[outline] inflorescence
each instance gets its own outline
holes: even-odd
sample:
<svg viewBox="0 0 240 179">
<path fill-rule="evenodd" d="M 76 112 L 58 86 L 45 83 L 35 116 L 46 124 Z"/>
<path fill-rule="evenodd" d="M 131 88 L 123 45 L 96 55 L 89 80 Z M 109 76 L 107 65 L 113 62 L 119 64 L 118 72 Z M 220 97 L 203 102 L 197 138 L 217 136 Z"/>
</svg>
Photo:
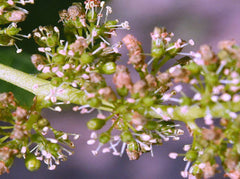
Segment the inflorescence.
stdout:
<svg viewBox="0 0 240 179">
<path fill-rule="evenodd" d="M 174 159 L 181 155 L 187 163 L 185 168 L 180 174 L 185 178 L 210 178 L 216 173 L 219 166 L 216 161 L 216 157 L 220 157 L 226 176 L 235 179 L 240 177 L 240 147 L 239 142 L 240 116 L 238 115 L 240 98 L 240 48 L 235 41 L 223 41 L 219 43 L 220 52 L 216 54 L 206 45 L 201 46 L 199 51 L 186 53 L 182 51 L 186 45 L 195 45 L 192 39 L 187 41 L 180 39 L 172 41 L 174 34 L 169 32 L 164 28 L 156 27 L 150 35 L 152 42 L 152 48 L 149 54 L 144 53 L 141 43 L 132 35 L 125 36 L 122 41 L 112 44 L 108 39 L 117 36 L 118 29 L 129 30 L 129 23 L 116 20 L 108 20 L 112 10 L 110 6 L 106 6 L 104 1 L 92 0 L 87 0 L 83 3 L 74 3 L 66 10 L 61 11 L 59 22 L 63 22 L 65 39 L 62 39 L 61 31 L 55 26 L 41 26 L 33 30 L 33 37 L 38 46 L 39 54 L 33 54 L 31 58 L 32 62 L 38 71 L 37 77 L 47 80 L 53 87 L 46 96 L 37 97 L 31 110 L 27 110 L 17 105 L 11 93 L 5 93 L 0 95 L 1 113 L 0 119 L 11 124 L 10 126 L 1 126 L 0 134 L 6 137 L 1 138 L 0 159 L 0 173 L 7 172 L 15 156 L 25 158 L 26 167 L 31 171 L 39 169 L 41 159 L 48 165 L 48 169 L 53 170 L 60 160 L 66 160 L 66 154 L 71 155 L 72 151 L 63 146 L 73 147 L 73 143 L 68 139 L 71 134 L 75 140 L 79 135 L 66 133 L 53 129 L 47 120 L 41 116 L 40 110 L 47 107 L 55 111 L 62 112 L 60 104 L 69 104 L 74 99 L 79 99 L 81 105 L 73 106 L 73 111 L 80 111 L 80 113 L 89 113 L 96 109 L 99 115 L 87 122 L 87 126 L 92 132 L 86 144 L 91 145 L 97 144 L 96 149 L 91 151 L 94 155 L 111 152 L 114 156 L 122 156 L 126 152 L 130 160 L 136 160 L 144 153 L 150 152 L 153 157 L 153 145 L 161 145 L 171 139 L 175 141 L 184 133 L 179 124 L 174 124 L 176 119 L 185 123 L 193 137 L 193 143 L 184 147 L 185 154 L 172 153 L 168 156 Z M 0 8 L 1 24 L 11 23 L 10 25 L 0 31 L 1 45 L 14 45 L 20 30 L 15 23 L 25 19 L 27 11 L 15 5 L 19 4 L 24 5 L 33 1 L 5 1 Z M 129 52 L 128 64 L 132 65 L 140 77 L 137 81 L 133 81 L 129 70 L 126 66 L 115 63 L 120 59 L 119 49 L 124 44 Z M 202 114 L 204 127 L 199 127 L 189 113 L 192 107 L 201 108 L 204 114 Z M 71 94 L 70 101 L 61 101 L 57 98 L 69 87 L 81 90 L 81 93 Z M 165 71 L 161 68 L 164 64 L 176 58 L 176 64 Z M 104 75 L 112 77 L 115 88 L 107 84 Z M 191 96 L 185 94 L 183 90 L 187 85 L 195 93 Z M 54 134 L 54 138 L 45 137 L 48 131 Z M 41 89 L 42 85 L 34 84 L 33 90 Z M 102 113 L 102 109 L 108 109 L 108 115 Z M 97 133 L 96 131 L 101 129 L 103 132 Z M 17 48 L 17 53 L 22 51 Z"/>
</svg>

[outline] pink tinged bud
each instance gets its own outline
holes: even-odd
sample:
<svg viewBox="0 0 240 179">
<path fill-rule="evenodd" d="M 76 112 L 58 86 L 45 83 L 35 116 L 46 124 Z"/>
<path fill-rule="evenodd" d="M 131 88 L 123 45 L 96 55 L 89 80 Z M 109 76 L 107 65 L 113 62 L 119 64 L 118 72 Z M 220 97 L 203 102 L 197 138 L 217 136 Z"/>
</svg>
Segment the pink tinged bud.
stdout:
<svg viewBox="0 0 240 179">
<path fill-rule="evenodd" d="M 148 141 L 151 143 L 157 143 L 157 140 L 156 139 L 152 139 Z"/>
<path fill-rule="evenodd" d="M 55 170 L 56 169 L 56 165 L 51 165 L 51 166 L 47 168 L 50 170 Z"/>
<path fill-rule="evenodd" d="M 188 172 L 186 171 L 181 171 L 181 175 L 183 178 L 187 178 L 188 176 Z"/>
<path fill-rule="evenodd" d="M 38 89 L 39 87 L 39 85 L 38 84 L 34 84 L 32 88 L 34 90 Z"/>
<path fill-rule="evenodd" d="M 144 145 L 143 148 L 147 151 L 151 151 L 151 147 L 150 147 L 146 145 Z"/>
<path fill-rule="evenodd" d="M 9 0 L 6 2 L 10 5 L 14 5 L 14 1 L 13 0 Z"/>
<path fill-rule="evenodd" d="M 235 78 L 239 77 L 239 74 L 235 71 L 233 71 L 231 74 L 232 79 L 233 78 Z"/>
<path fill-rule="evenodd" d="M 120 153 L 116 151 L 115 150 L 112 154 L 116 156 L 120 156 Z"/>
<path fill-rule="evenodd" d="M 92 98 L 95 97 L 95 93 L 89 93 L 87 94 L 88 98 Z"/>
<path fill-rule="evenodd" d="M 67 140 L 68 137 L 67 134 L 63 134 L 61 137 L 63 140 Z"/>
<path fill-rule="evenodd" d="M 171 116 L 173 116 L 174 109 L 172 108 L 167 108 L 167 113 Z"/>
<path fill-rule="evenodd" d="M 57 67 L 53 67 L 52 70 L 53 73 L 57 72 L 59 68 Z"/>
<path fill-rule="evenodd" d="M 24 145 L 21 149 L 21 153 L 24 154 L 25 154 L 27 149 Z"/>
<path fill-rule="evenodd" d="M 224 72 L 225 75 L 229 75 L 230 71 L 229 69 L 225 69 Z"/>
<path fill-rule="evenodd" d="M 102 153 L 109 153 L 110 151 L 110 149 L 108 148 L 104 148 L 102 151 Z"/>
<path fill-rule="evenodd" d="M 224 101 L 226 101 L 224 102 L 230 101 L 231 97 L 232 96 L 227 93 L 223 93 L 225 94 L 222 94 L 220 98 Z"/>
<path fill-rule="evenodd" d="M 190 84 L 194 85 L 192 84 L 197 84 L 199 82 L 195 79 L 192 79 L 190 82 Z"/>
<path fill-rule="evenodd" d="M 101 119 L 105 119 L 106 117 L 106 116 L 100 113 L 97 115 L 97 118 Z"/>
<path fill-rule="evenodd" d="M 232 83 L 236 85 L 239 84 L 239 79 L 236 79 L 236 78 L 232 80 Z"/>
<path fill-rule="evenodd" d="M 65 70 L 69 69 L 70 67 L 70 65 L 69 64 L 65 64 L 62 68 Z"/>
<path fill-rule="evenodd" d="M 77 87 L 77 83 L 73 82 L 71 85 L 76 88 Z"/>
<path fill-rule="evenodd" d="M 105 89 L 104 91 L 104 89 L 101 89 L 97 92 L 101 95 L 104 94 Z"/>
<path fill-rule="evenodd" d="M 168 101 L 171 96 L 171 94 L 164 94 L 162 98 L 163 101 Z"/>
<path fill-rule="evenodd" d="M 88 146 L 89 145 L 93 145 L 96 141 L 93 139 L 91 139 L 87 141 Z"/>
<path fill-rule="evenodd" d="M 16 53 L 21 53 L 22 51 L 22 49 L 17 49 Z"/>
<path fill-rule="evenodd" d="M 83 108 L 80 113 L 83 114 L 87 113 L 88 112 L 87 108 Z"/>
<path fill-rule="evenodd" d="M 57 143 L 59 142 L 55 139 L 49 138 L 48 140 L 52 143 Z"/>
<path fill-rule="evenodd" d="M 90 136 L 90 138 L 95 139 L 97 139 L 97 133 L 96 132 L 92 132 Z"/>
<path fill-rule="evenodd" d="M 232 92 L 237 92 L 240 88 L 240 87 L 236 86 L 231 86 L 230 89 Z"/>
<path fill-rule="evenodd" d="M 17 22 L 24 21 L 26 17 L 25 12 L 18 10 L 14 10 L 14 12 L 13 10 L 11 14 L 9 18 L 8 16 L 8 21 Z"/>
<path fill-rule="evenodd" d="M 194 46 L 195 43 L 194 42 L 191 38 L 188 42 L 191 46 Z"/>
<path fill-rule="evenodd" d="M 58 99 L 54 96 L 51 96 L 53 97 L 50 97 L 50 99 L 54 104 L 57 100 Z"/>
<path fill-rule="evenodd" d="M 45 52 L 45 48 L 43 47 L 39 47 L 38 50 L 40 52 Z"/>
<path fill-rule="evenodd" d="M 211 96 L 211 100 L 214 102 L 217 102 L 219 97 L 217 96 Z"/>
<path fill-rule="evenodd" d="M 229 115 L 231 118 L 236 119 L 237 117 L 237 113 L 233 112 L 230 112 Z"/>
<path fill-rule="evenodd" d="M 180 108 L 181 113 L 185 114 L 186 113 L 187 113 L 189 108 L 187 107 L 189 106 L 184 106 Z"/>
<path fill-rule="evenodd" d="M 196 93 L 193 98 L 193 100 L 198 101 L 200 101 L 202 98 L 200 93 Z"/>
<path fill-rule="evenodd" d="M 135 99 L 131 98 L 127 98 L 127 102 L 130 103 L 135 103 Z"/>
<path fill-rule="evenodd" d="M 63 77 L 64 75 L 64 73 L 60 71 L 57 71 L 56 74 L 58 77 Z"/>
<path fill-rule="evenodd" d="M 94 150 L 92 151 L 91 151 L 94 156 L 96 156 L 98 153 L 98 151 Z"/>
<path fill-rule="evenodd" d="M 184 151 L 188 151 L 191 147 L 190 145 L 184 145 L 183 149 Z"/>
<path fill-rule="evenodd" d="M 177 93 L 178 92 L 182 91 L 182 85 L 178 85 L 174 87 L 174 89 Z"/>
<path fill-rule="evenodd" d="M 120 140 L 120 136 L 116 135 L 113 137 L 114 141 L 116 141 Z"/>
<path fill-rule="evenodd" d="M 66 55 L 66 51 L 64 50 L 59 50 L 59 54 L 64 55 Z"/>
<path fill-rule="evenodd" d="M 81 69 L 81 65 L 78 65 L 75 70 L 78 71 Z"/>
<path fill-rule="evenodd" d="M 49 73 L 50 71 L 50 67 L 44 67 L 42 71 L 44 73 Z"/>
<path fill-rule="evenodd" d="M 197 166 L 201 169 L 204 169 L 206 165 L 205 163 L 201 163 Z"/>
<path fill-rule="evenodd" d="M 76 134 L 77 135 L 74 135 L 73 139 L 75 140 L 79 139 L 80 135 Z"/>
<path fill-rule="evenodd" d="M 44 65 L 38 65 L 37 68 L 38 71 L 41 71 L 44 67 Z"/>
<path fill-rule="evenodd" d="M 55 111 L 60 112 L 62 111 L 61 107 L 57 106 L 54 108 Z"/>
<path fill-rule="evenodd" d="M 75 112 L 78 111 L 79 106 L 74 106 L 73 108 L 73 112 L 74 110 Z"/>
<path fill-rule="evenodd" d="M 149 141 L 151 138 L 152 137 L 146 134 L 142 134 L 140 137 L 142 141 Z"/>
<path fill-rule="evenodd" d="M 143 128 L 143 126 L 142 125 L 138 125 L 136 128 L 137 131 L 141 131 Z"/>
<path fill-rule="evenodd" d="M 89 79 L 89 76 L 87 74 L 83 74 L 81 77 L 86 80 L 87 79 Z"/>
<path fill-rule="evenodd" d="M 74 56 L 74 52 L 71 50 L 69 50 L 68 53 L 69 56 Z"/>
<path fill-rule="evenodd" d="M 233 103 L 234 101 L 236 103 L 240 101 L 240 95 L 235 94 L 233 97 L 232 101 L 233 99 Z"/>
<path fill-rule="evenodd" d="M 211 114 L 207 114 L 204 118 L 204 121 L 206 125 L 212 125 L 213 124 L 212 115 Z"/>
<path fill-rule="evenodd" d="M 171 154 L 170 152 L 168 156 L 170 157 L 168 158 L 175 159 L 178 157 L 178 154 L 173 152 Z"/>
<path fill-rule="evenodd" d="M 51 50 L 51 48 L 50 47 L 46 47 L 45 50 L 46 52 L 50 52 Z"/>
</svg>

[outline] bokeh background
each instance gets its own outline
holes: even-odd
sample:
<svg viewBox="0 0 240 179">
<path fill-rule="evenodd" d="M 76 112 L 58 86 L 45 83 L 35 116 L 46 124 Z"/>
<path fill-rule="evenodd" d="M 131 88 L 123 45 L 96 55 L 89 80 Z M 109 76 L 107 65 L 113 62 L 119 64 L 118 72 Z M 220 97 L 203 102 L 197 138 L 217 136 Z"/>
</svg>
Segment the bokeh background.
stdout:
<svg viewBox="0 0 240 179">
<path fill-rule="evenodd" d="M 200 45 L 205 43 L 212 45 L 214 50 L 217 50 L 217 42 L 221 40 L 234 39 L 239 43 L 240 41 L 240 0 L 111 0 L 106 2 L 113 7 L 113 13 L 109 18 L 123 21 L 128 20 L 131 26 L 131 31 L 119 31 L 119 35 L 112 42 L 120 40 L 128 33 L 135 35 L 141 42 L 146 53 L 150 52 L 150 34 L 155 26 L 164 26 L 170 31 L 174 32 L 176 38 L 181 38 L 186 40 L 193 39 L 196 45 L 194 47 L 186 48 L 186 52 L 190 50 L 197 50 Z M 176 179 L 181 178 L 180 171 L 184 169 L 186 163 L 180 158 L 173 160 L 168 158 L 168 152 L 183 152 L 182 147 L 191 142 L 191 138 L 186 131 L 185 135 L 180 141 L 176 142 L 171 141 L 162 145 L 154 148 L 154 157 L 152 158 L 149 154 L 145 154 L 137 161 L 129 161 L 126 154 L 121 158 L 113 156 L 110 154 L 100 154 L 96 157 L 91 154 L 91 150 L 97 146 L 88 146 L 86 143 L 91 132 L 86 129 L 85 124 L 88 118 L 94 117 L 97 114 L 93 113 L 89 116 L 71 112 L 70 107 L 66 107 L 63 113 L 58 113 L 48 110 L 44 110 L 43 115 L 50 119 L 52 125 L 57 129 L 81 134 L 80 139 L 76 143 L 75 155 L 69 157 L 68 161 L 64 162 L 54 171 L 48 171 L 46 166 L 43 164 L 38 172 L 31 173 L 25 168 L 23 160 L 16 160 L 10 171 L 10 174 L 5 174 L 0 178 L 13 179 L 26 179 L 30 178 L 39 179 L 63 179 L 67 178 L 108 179 L 120 179 L 124 178 L 128 179 Z M 25 33 L 29 33 L 35 28 L 40 25 L 46 25 L 53 24 L 62 27 L 58 22 L 58 11 L 67 7 L 74 1 L 70 0 L 36 0 L 35 5 L 29 6 L 30 14 L 25 22 L 21 24 Z M 0 58 L 1 62 L 30 73 L 34 73 L 34 69 L 30 63 L 30 55 L 36 51 L 36 47 L 31 40 L 20 42 L 19 46 L 24 49 L 24 53 L 16 55 L 13 48 L 1 48 L 0 53 Z M 18 99 L 24 104 L 29 104 L 31 100 L 32 95 L 16 88 L 7 83 L 0 81 L 0 91 L 14 91 Z M 121 63 L 127 62 L 127 56 L 123 54 Z M 124 54 L 128 54 L 124 46 L 121 52 Z M 221 179 L 223 175 L 217 175 L 215 179 Z M 183 123 L 181 127 L 185 130 Z M 175 62 L 173 60 L 170 64 Z"/>
</svg>

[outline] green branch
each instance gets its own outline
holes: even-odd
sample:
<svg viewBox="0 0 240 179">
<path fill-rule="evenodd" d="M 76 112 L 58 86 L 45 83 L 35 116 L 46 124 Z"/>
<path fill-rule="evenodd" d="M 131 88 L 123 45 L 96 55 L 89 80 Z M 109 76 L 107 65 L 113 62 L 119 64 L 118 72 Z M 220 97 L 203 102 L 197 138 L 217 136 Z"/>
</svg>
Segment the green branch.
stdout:
<svg viewBox="0 0 240 179">
<path fill-rule="evenodd" d="M 28 91 L 38 96 L 46 96 L 50 94 L 50 90 L 54 88 L 49 81 L 41 79 L 35 76 L 31 75 L 25 73 L 7 66 L 0 64 L 0 79 L 4 80 Z M 175 120 L 182 121 L 186 123 L 193 122 L 195 119 L 204 117 L 206 113 L 206 108 L 201 108 L 197 105 L 193 106 L 189 106 L 189 107 L 186 113 L 181 113 L 181 107 L 177 106 L 160 105 L 156 105 L 152 107 L 156 108 L 154 109 L 161 108 L 162 114 L 158 114 L 152 110 L 149 112 L 152 117 L 157 118 L 161 118 L 161 115 L 164 115 L 168 116 Z M 67 85 L 63 86 L 64 92 L 56 95 L 57 99 L 63 101 L 69 101 L 74 104 L 82 105 L 86 104 L 86 99 L 87 97 L 83 91 L 73 88 Z M 226 108 L 233 112 L 238 112 L 240 108 L 240 102 L 237 103 L 229 102 L 227 103 L 217 103 L 210 108 L 211 113 L 213 117 L 218 117 L 226 115 Z M 110 106 L 108 107 L 100 107 L 99 109 L 111 112 L 113 105 L 105 101 L 103 101 L 104 106 Z M 167 108 L 172 107 L 174 111 L 172 115 L 167 114 Z M 40 87 L 34 88 L 36 84 Z"/>
</svg>

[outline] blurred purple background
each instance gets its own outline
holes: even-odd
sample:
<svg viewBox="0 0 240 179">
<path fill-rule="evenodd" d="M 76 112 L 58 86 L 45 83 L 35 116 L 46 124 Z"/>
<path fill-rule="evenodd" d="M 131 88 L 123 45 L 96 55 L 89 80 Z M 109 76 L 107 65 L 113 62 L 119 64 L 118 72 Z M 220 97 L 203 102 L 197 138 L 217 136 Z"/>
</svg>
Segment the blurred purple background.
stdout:
<svg viewBox="0 0 240 179">
<path fill-rule="evenodd" d="M 142 44 L 146 53 L 150 52 L 150 34 L 155 26 L 164 26 L 170 31 L 174 32 L 176 38 L 181 38 L 186 40 L 193 39 L 196 45 L 186 49 L 191 50 L 197 50 L 200 45 L 206 43 L 213 46 L 216 51 L 217 42 L 221 40 L 230 39 L 234 39 L 240 42 L 240 0 L 113 0 L 109 3 L 113 9 L 113 14 L 109 17 L 113 19 L 117 18 L 121 21 L 128 20 L 131 26 L 130 32 L 123 31 L 119 31 L 119 35 L 114 41 L 120 40 L 128 33 L 135 35 Z M 129 161 L 126 154 L 121 158 L 108 154 L 100 154 L 96 157 L 91 154 L 91 150 L 95 149 L 97 146 L 88 146 L 85 142 L 89 139 L 90 131 L 86 129 L 85 123 L 89 117 L 93 117 L 97 114 L 92 113 L 91 116 L 83 115 L 66 110 L 65 112 L 60 113 L 44 110 L 43 115 L 50 119 L 51 123 L 56 129 L 60 129 L 67 132 L 80 133 L 81 137 L 76 143 L 75 155 L 69 157 L 66 162 L 62 162 L 60 166 L 54 171 L 48 171 L 44 163 L 39 171 L 31 173 L 25 169 L 23 160 L 17 160 L 10 170 L 10 174 L 1 176 L 1 178 L 16 179 L 34 178 L 35 179 L 50 179 L 54 178 L 61 179 L 69 178 L 106 179 L 120 179 L 124 178 L 139 179 L 176 179 L 181 178 L 180 171 L 184 169 L 185 163 L 181 158 L 174 160 L 168 158 L 168 152 L 183 152 L 182 147 L 186 144 L 190 143 L 191 139 L 187 133 L 177 142 L 171 141 L 163 144 L 162 146 L 154 147 L 154 159 L 148 153 L 142 155 L 138 161 Z M 123 55 L 121 64 L 127 61 L 127 56 Z M 123 48 L 120 52 L 127 53 Z M 222 175 L 214 177 L 220 179 Z"/>
</svg>

